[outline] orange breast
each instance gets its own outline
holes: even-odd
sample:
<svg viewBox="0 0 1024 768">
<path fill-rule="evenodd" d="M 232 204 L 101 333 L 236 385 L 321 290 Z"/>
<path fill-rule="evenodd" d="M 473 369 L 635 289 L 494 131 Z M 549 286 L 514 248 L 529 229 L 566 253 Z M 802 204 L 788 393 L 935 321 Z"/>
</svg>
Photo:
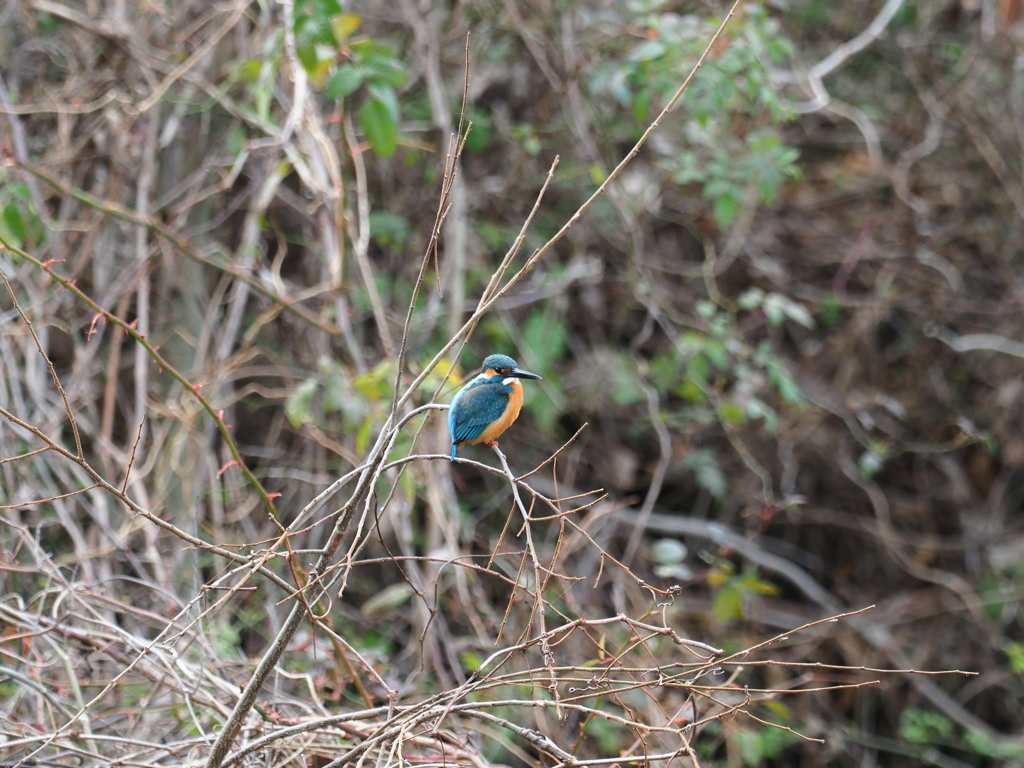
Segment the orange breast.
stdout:
<svg viewBox="0 0 1024 768">
<path fill-rule="evenodd" d="M 476 438 L 467 442 L 474 444 L 490 442 L 497 439 L 518 417 L 524 400 L 524 392 L 521 382 L 517 379 L 513 379 L 509 385 L 512 390 L 507 407 L 504 414 L 492 423 Z"/>
</svg>

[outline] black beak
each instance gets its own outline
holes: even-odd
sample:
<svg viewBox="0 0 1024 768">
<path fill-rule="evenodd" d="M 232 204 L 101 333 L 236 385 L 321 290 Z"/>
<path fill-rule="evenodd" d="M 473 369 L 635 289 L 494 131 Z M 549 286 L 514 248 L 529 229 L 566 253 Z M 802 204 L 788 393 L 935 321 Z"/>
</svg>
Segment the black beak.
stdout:
<svg viewBox="0 0 1024 768">
<path fill-rule="evenodd" d="M 518 368 L 514 368 L 509 373 L 510 376 L 523 379 L 541 380 L 542 377 L 536 374 Z"/>
</svg>

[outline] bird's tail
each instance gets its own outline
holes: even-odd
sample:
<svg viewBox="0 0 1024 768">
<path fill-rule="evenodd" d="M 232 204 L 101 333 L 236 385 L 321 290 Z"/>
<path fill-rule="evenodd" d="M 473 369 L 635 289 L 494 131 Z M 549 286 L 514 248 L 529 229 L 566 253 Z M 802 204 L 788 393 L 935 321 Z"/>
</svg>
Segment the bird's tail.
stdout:
<svg viewBox="0 0 1024 768">
<path fill-rule="evenodd" d="M 454 442 L 452 444 L 452 448 L 450 457 L 450 461 L 454 461 L 459 448 L 459 444 Z"/>
</svg>

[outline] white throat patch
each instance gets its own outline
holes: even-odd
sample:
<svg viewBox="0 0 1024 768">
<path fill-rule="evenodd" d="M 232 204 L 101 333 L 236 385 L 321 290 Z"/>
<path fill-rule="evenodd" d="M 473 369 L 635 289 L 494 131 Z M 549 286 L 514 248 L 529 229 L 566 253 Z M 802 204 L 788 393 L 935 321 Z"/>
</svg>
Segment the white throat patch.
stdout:
<svg viewBox="0 0 1024 768">
<path fill-rule="evenodd" d="M 511 386 L 513 383 L 517 381 L 517 378 L 513 377 L 509 377 L 509 378 L 504 379 L 502 383 L 507 386 Z"/>
</svg>

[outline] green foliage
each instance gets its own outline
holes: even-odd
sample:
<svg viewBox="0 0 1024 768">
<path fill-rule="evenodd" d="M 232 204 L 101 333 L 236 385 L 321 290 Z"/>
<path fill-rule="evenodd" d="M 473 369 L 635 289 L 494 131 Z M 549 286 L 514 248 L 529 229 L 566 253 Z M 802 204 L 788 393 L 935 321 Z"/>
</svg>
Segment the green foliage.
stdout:
<svg viewBox="0 0 1024 768">
<path fill-rule="evenodd" d="M 512 132 L 512 139 L 522 146 L 527 155 L 534 156 L 538 155 L 544 147 L 543 143 L 539 135 L 534 127 L 529 125 L 518 125 L 513 127 Z"/>
<path fill-rule="evenodd" d="M 377 98 L 371 98 L 360 106 L 358 114 L 360 122 L 372 147 L 381 157 L 390 157 L 394 152 L 397 146 L 398 131 L 397 122 L 397 114 L 391 111 L 388 104 Z"/>
<path fill-rule="evenodd" d="M 365 39 L 351 42 L 348 47 L 349 59 L 338 65 L 325 90 L 325 98 L 342 100 L 349 99 L 362 89 L 362 101 L 357 112 L 359 123 L 375 153 L 382 157 L 390 157 L 396 149 L 399 135 L 399 101 L 396 89 L 406 83 L 407 77 L 403 66 L 395 51 L 388 46 L 373 40 Z"/>
<path fill-rule="evenodd" d="M 334 51 L 361 24 L 361 20 L 357 15 L 344 13 L 338 0 L 296 0 L 294 7 L 294 27 L 296 52 L 303 66 L 313 78 L 322 78 L 325 65 L 329 65 L 334 56 Z"/>
<path fill-rule="evenodd" d="M 207 632 L 218 658 L 238 658 L 240 654 L 241 635 L 238 626 L 228 621 L 217 620 L 210 623 Z"/>
<path fill-rule="evenodd" d="M 804 408 L 806 401 L 796 380 L 768 340 L 763 340 L 753 349 L 743 338 L 738 328 L 738 311 L 761 309 L 770 323 L 792 321 L 806 327 L 813 327 L 813 319 L 804 306 L 780 294 L 750 290 L 741 296 L 736 310 L 728 310 L 708 301 L 698 302 L 695 309 L 705 323 L 704 331 L 688 331 L 678 336 L 673 354 L 661 357 L 652 363 L 652 378 L 658 386 L 676 395 L 690 405 L 670 422 L 683 428 L 689 420 L 704 423 L 716 420 L 726 429 L 742 426 L 751 421 L 760 422 L 767 433 L 775 433 L 779 415 L 769 401 L 776 397 L 783 405 Z M 705 456 L 694 456 L 691 468 L 704 475 L 701 485 L 717 496 L 724 491 L 724 480 L 714 475 L 715 467 Z M 676 373 L 681 362 L 683 368 L 681 376 Z"/>
<path fill-rule="evenodd" d="M 389 634 L 379 629 L 371 629 L 355 634 L 346 629 L 347 634 L 354 637 L 352 644 L 360 653 L 373 657 L 382 658 L 388 658 L 396 652 L 396 643 L 394 638 Z"/>
<path fill-rule="evenodd" d="M 623 746 L 623 740 L 627 733 L 625 726 L 618 722 L 599 717 L 594 717 L 586 725 L 584 729 L 587 737 L 596 740 L 599 750 L 604 754 L 618 754 Z"/>
<path fill-rule="evenodd" d="M 356 450 L 365 450 L 372 435 L 373 427 L 381 421 L 390 402 L 395 372 L 394 362 L 385 360 L 369 371 L 353 378 L 347 370 L 334 360 L 321 359 L 318 375 L 303 381 L 285 401 L 285 414 L 294 427 L 307 423 L 333 431 L 341 429 L 356 430 Z"/>
<path fill-rule="evenodd" d="M 1015 674 L 1024 674 L 1024 643 L 1018 641 L 1008 642 L 1003 651 L 1006 653 L 1011 671 Z"/>
<path fill-rule="evenodd" d="M 899 733 L 902 738 L 917 744 L 930 744 L 937 741 L 946 742 L 952 737 L 954 730 L 953 722 L 943 715 L 916 707 L 908 707 L 900 713 Z"/>
<path fill-rule="evenodd" d="M 45 230 L 32 204 L 29 189 L 25 182 L 12 179 L 7 171 L 0 169 L 0 238 L 18 248 L 29 248 L 43 242 L 45 238 Z"/>
<path fill-rule="evenodd" d="M 285 414 L 294 427 L 309 421 L 321 421 L 314 417 L 314 403 L 319 398 L 323 415 L 343 411 L 348 420 L 357 420 L 364 412 L 352 394 L 351 385 L 340 365 L 330 360 L 320 360 L 321 376 L 308 379 L 302 382 L 285 402 Z"/>
<path fill-rule="evenodd" d="M 693 450 L 683 460 L 684 465 L 694 473 L 698 486 L 706 491 L 717 500 L 724 498 L 728 489 L 726 477 L 713 450 L 705 448 Z"/>
<path fill-rule="evenodd" d="M 841 298 L 833 292 L 829 292 L 827 295 L 820 308 L 821 323 L 827 328 L 833 327 L 837 325 L 842 317 L 843 305 Z"/>
<path fill-rule="evenodd" d="M 970 750 L 982 756 L 993 758 L 1018 761 L 1024 757 L 1024 747 L 1019 742 L 1011 743 L 997 743 L 985 732 L 974 730 L 967 730 L 964 734 L 964 744 Z"/>
<path fill-rule="evenodd" d="M 466 149 L 473 154 L 481 154 L 490 146 L 492 131 L 492 122 L 491 114 L 478 107 L 474 107 L 469 110 L 468 117 L 471 127 L 466 139 Z"/>
<path fill-rule="evenodd" d="M 459 657 L 464 669 L 468 673 L 472 673 L 481 667 L 484 661 L 484 657 L 477 653 L 472 651 L 464 651 L 459 653 Z"/>
<path fill-rule="evenodd" d="M 785 729 L 768 726 L 758 728 L 744 727 L 731 727 L 726 730 L 727 739 L 735 748 L 739 755 L 743 765 L 753 768 L 763 765 L 766 760 L 772 760 L 778 758 L 785 747 L 794 742 L 798 737 Z"/>
<path fill-rule="evenodd" d="M 944 746 L 991 758 L 1006 759 L 1021 758 L 1024 754 L 1024 747 L 1016 743 L 996 743 L 985 733 L 969 729 L 960 730 L 951 719 L 942 714 L 917 707 L 907 707 L 900 713 L 899 726 L 899 735 L 908 742 L 932 749 L 938 746 Z"/>
<path fill-rule="evenodd" d="M 370 37 L 352 38 L 364 21 L 359 15 L 344 12 L 338 0 L 296 0 L 294 26 L 296 53 L 314 88 L 322 89 L 326 99 L 335 100 L 355 99 L 357 120 L 375 154 L 386 158 L 394 154 L 398 144 L 400 111 L 397 89 L 406 83 L 408 78 L 401 60 L 392 48 Z M 244 62 L 236 69 L 236 78 L 252 83 L 257 114 L 267 118 L 270 90 L 258 86 L 264 79 L 261 74 L 266 70 L 276 70 L 278 56 Z"/>
<path fill-rule="evenodd" d="M 407 581 L 400 581 L 388 586 L 374 594 L 363 603 L 360 609 L 363 614 L 372 618 L 379 618 L 391 613 L 409 603 L 416 593 Z"/>
<path fill-rule="evenodd" d="M 568 330 L 565 318 L 555 309 L 554 305 L 550 305 L 544 309 L 532 312 L 520 329 L 522 334 L 521 343 L 523 351 L 530 363 L 527 367 L 542 376 L 549 387 L 557 390 L 561 379 L 559 365 L 564 359 L 567 347 Z M 540 429 L 547 433 L 552 431 L 558 418 L 561 414 L 563 404 L 555 401 L 549 397 L 533 396 L 530 400 L 530 410 Z"/>
<path fill-rule="evenodd" d="M 759 577 L 756 569 L 750 569 L 738 574 L 734 566 L 729 560 L 721 559 L 710 569 L 705 577 L 708 584 L 714 591 L 713 602 L 713 613 L 716 620 L 723 624 L 735 619 L 740 619 L 745 616 L 747 607 L 759 596 L 779 594 L 779 589 L 773 584 Z"/>
<path fill-rule="evenodd" d="M 372 211 L 370 215 L 370 229 L 372 239 L 382 248 L 402 249 L 407 243 L 412 233 L 412 229 L 408 220 L 399 214 L 388 211 Z"/>
<path fill-rule="evenodd" d="M 785 63 L 793 56 L 794 46 L 782 35 L 778 22 L 761 6 L 750 3 L 732 24 L 727 37 L 722 39 L 679 102 L 673 119 L 676 133 L 665 132 L 658 146 L 659 163 L 678 185 L 697 184 L 702 197 L 711 203 L 713 216 L 721 227 L 729 225 L 748 202 L 772 203 L 787 180 L 800 178 L 797 150 L 783 143 L 779 128 L 794 116 L 771 82 L 770 68 Z M 719 21 L 656 11 L 657 4 L 650 10 L 633 6 L 635 13 L 623 15 L 622 23 L 630 29 L 646 28 L 646 38 L 614 59 L 605 58 L 590 70 L 590 88 L 601 103 L 615 103 L 630 116 L 606 115 L 609 130 L 628 133 L 630 138 L 666 103 L 692 68 Z M 634 33 L 619 39 L 637 39 Z"/>
</svg>

